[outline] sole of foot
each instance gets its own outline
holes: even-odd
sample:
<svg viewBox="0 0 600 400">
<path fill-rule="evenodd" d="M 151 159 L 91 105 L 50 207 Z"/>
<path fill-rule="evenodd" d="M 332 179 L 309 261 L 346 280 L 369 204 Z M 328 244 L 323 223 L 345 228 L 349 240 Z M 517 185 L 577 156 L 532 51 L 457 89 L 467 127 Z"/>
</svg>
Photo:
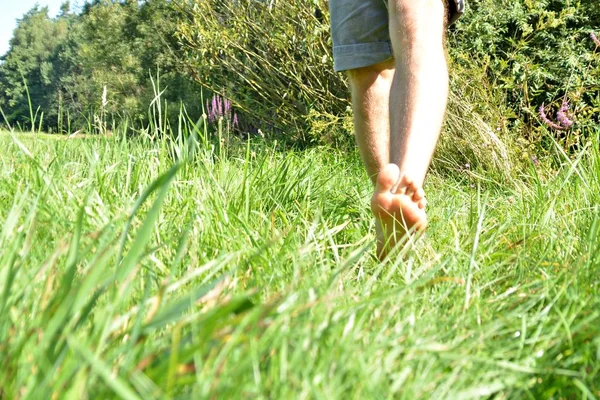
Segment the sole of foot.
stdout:
<svg viewBox="0 0 600 400">
<path fill-rule="evenodd" d="M 427 225 L 427 218 L 425 210 L 426 203 L 425 194 L 422 187 L 414 182 L 409 175 L 401 175 L 398 166 L 394 164 L 389 164 L 380 171 L 378 176 L 375 190 L 371 200 L 371 209 L 376 219 L 377 241 L 377 255 L 380 260 L 385 259 L 394 248 L 405 243 L 414 236 L 423 232 Z"/>
</svg>

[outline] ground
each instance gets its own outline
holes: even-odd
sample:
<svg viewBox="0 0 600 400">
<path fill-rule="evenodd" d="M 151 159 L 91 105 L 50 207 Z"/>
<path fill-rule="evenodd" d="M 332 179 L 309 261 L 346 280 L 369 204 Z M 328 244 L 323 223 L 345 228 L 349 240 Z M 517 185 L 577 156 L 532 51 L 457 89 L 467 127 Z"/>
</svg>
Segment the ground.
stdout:
<svg viewBox="0 0 600 400">
<path fill-rule="evenodd" d="M 178 142 L 110 139 L 51 140 L 44 136 L 0 134 L 0 335 L 0 397 L 48 398 L 52 393 L 72 398 L 157 398 L 178 396 L 200 398 L 483 398 L 600 398 L 600 218 L 600 159 L 597 142 L 575 161 L 557 154 L 551 166 L 535 165 L 502 181 L 494 172 L 462 170 L 444 177 L 433 171 L 426 182 L 429 226 L 419 242 L 380 263 L 375 256 L 374 224 L 368 207 L 371 189 L 357 157 L 326 148 L 287 152 L 266 141 L 215 146 L 207 139 L 191 157 Z"/>
</svg>

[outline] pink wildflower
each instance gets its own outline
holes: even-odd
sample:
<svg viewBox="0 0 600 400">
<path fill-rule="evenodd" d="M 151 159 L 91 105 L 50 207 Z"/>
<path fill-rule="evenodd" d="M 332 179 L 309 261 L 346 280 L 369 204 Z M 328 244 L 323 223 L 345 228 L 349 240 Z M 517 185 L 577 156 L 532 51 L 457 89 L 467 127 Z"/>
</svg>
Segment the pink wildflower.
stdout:
<svg viewBox="0 0 600 400">
<path fill-rule="evenodd" d="M 556 115 L 557 119 L 559 123 L 562 127 L 567 128 L 571 127 L 573 125 L 573 121 L 567 117 L 567 113 L 569 106 L 569 104 L 567 100 L 565 100 Z"/>
<path fill-rule="evenodd" d="M 590 35 L 591 40 L 595 43 L 597 47 L 600 47 L 600 41 L 594 32 L 591 32 Z"/>
<path fill-rule="evenodd" d="M 567 129 L 555 123 L 548 118 L 545 111 L 544 104 L 542 104 L 539 109 L 539 116 L 542 121 L 543 122 L 548 126 L 554 129 L 559 130 L 563 130 Z"/>
</svg>

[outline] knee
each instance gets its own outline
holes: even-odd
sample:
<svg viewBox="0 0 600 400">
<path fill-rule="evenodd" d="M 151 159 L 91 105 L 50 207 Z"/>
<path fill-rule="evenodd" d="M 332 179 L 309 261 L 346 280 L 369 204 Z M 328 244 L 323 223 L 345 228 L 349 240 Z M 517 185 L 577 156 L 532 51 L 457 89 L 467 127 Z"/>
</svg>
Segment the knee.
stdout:
<svg viewBox="0 0 600 400">
<path fill-rule="evenodd" d="M 374 86 L 380 84 L 388 88 L 393 78 L 394 70 L 394 63 L 393 59 L 390 59 L 378 64 L 365 67 L 348 70 L 347 75 L 351 86 L 353 90 L 358 90 L 362 91 L 370 89 Z"/>
</svg>

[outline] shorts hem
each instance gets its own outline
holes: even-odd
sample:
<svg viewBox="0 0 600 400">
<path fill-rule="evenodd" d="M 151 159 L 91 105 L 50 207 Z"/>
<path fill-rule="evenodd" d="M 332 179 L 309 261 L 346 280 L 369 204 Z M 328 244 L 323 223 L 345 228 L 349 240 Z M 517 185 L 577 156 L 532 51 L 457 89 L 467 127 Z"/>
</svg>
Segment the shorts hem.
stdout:
<svg viewBox="0 0 600 400">
<path fill-rule="evenodd" d="M 334 70 L 337 72 L 365 67 L 377 64 L 387 60 L 393 57 L 391 42 L 375 42 L 373 43 L 351 44 L 350 45 L 334 46 L 333 52 L 334 58 Z"/>
</svg>

